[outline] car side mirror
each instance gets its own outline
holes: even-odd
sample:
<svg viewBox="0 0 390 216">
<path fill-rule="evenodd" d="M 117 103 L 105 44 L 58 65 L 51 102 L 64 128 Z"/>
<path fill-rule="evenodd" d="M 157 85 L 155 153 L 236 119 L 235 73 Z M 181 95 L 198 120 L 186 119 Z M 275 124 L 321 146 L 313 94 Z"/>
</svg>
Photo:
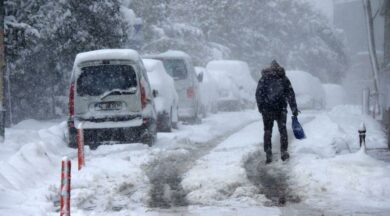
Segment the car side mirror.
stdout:
<svg viewBox="0 0 390 216">
<path fill-rule="evenodd" d="M 197 79 L 199 83 L 203 82 L 203 77 L 204 75 L 202 71 L 201 74 L 200 72 L 197 76 Z"/>
<path fill-rule="evenodd" d="M 159 94 L 157 90 L 154 89 L 152 92 L 154 98 L 156 98 L 158 95 Z"/>
</svg>

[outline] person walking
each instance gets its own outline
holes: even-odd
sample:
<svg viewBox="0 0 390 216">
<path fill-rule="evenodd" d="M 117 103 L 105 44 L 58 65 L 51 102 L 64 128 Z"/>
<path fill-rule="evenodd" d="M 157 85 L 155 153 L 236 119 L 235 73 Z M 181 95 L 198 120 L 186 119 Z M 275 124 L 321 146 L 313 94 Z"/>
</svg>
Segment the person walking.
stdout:
<svg viewBox="0 0 390 216">
<path fill-rule="evenodd" d="M 277 61 L 273 60 L 271 63 L 270 67 L 262 70 L 262 76 L 258 83 L 256 94 L 256 99 L 259 112 L 262 114 L 264 127 L 264 150 L 266 154 L 266 164 L 273 162 L 272 161 L 272 144 L 271 142 L 273 125 L 276 120 L 280 134 L 281 152 L 281 159 L 284 161 L 290 158 L 288 151 L 288 136 L 286 127 L 287 117 L 287 102 L 290 106 L 290 108 L 294 116 L 298 116 L 298 110 L 294 91 L 290 81 L 285 73 L 285 69 L 279 65 Z"/>
</svg>

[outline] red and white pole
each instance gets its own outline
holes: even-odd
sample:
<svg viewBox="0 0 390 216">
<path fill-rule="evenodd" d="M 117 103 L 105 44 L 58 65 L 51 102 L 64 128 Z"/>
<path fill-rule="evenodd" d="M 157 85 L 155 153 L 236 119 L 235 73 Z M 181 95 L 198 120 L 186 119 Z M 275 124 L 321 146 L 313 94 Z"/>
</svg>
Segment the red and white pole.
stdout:
<svg viewBox="0 0 390 216">
<path fill-rule="evenodd" d="M 81 170 L 82 167 L 85 166 L 84 148 L 84 135 L 83 126 L 81 122 L 77 130 L 77 136 L 78 154 L 78 170 Z"/>
<path fill-rule="evenodd" d="M 71 188 L 71 161 L 66 157 L 65 156 L 62 160 L 61 179 L 60 203 L 60 216 L 70 216 L 70 202 L 71 192 L 70 194 Z"/>
</svg>

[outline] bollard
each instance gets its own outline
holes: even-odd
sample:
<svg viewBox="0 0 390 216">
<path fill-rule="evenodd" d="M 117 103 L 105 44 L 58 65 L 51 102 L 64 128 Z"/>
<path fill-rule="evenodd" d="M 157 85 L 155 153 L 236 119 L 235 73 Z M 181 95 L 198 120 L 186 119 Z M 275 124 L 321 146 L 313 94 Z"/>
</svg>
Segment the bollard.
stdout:
<svg viewBox="0 0 390 216">
<path fill-rule="evenodd" d="M 78 170 L 81 170 L 82 167 L 85 166 L 84 146 L 84 135 L 83 126 L 81 122 L 77 130 L 77 137 L 78 155 Z"/>
<path fill-rule="evenodd" d="M 61 177 L 60 199 L 60 216 L 70 216 L 70 200 L 71 192 L 70 194 L 71 188 L 71 161 L 66 157 L 65 156 L 62 160 Z"/>
<path fill-rule="evenodd" d="M 362 122 L 360 127 L 358 131 L 359 132 L 359 136 L 360 148 L 362 148 L 362 145 L 365 150 L 366 148 L 366 129 L 365 124 L 366 123 Z"/>
</svg>

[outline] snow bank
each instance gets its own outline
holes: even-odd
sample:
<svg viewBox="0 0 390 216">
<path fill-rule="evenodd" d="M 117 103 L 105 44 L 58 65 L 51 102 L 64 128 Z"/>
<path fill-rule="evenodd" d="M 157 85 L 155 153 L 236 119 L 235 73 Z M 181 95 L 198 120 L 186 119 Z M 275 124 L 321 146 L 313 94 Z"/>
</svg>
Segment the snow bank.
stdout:
<svg viewBox="0 0 390 216">
<path fill-rule="evenodd" d="M 361 113 L 361 107 L 352 105 L 343 105 L 334 107 L 328 114 L 332 121 L 338 124 L 341 132 L 343 132 L 344 137 L 347 142 L 350 143 L 350 146 L 353 151 L 357 151 L 359 147 L 358 129 L 363 121 L 366 126 L 367 131 L 366 136 L 366 142 L 367 148 L 387 148 L 387 140 L 385 132 L 379 122 L 373 119 L 369 116 L 363 115 Z"/>
<path fill-rule="evenodd" d="M 28 120 L 20 123 L 14 128 L 6 130 L 6 138 L 1 150 L 0 173 L 0 203 L 1 214 L 8 215 L 45 215 L 48 211 L 52 211 L 53 207 L 47 200 L 48 191 L 52 182 L 59 183 L 61 156 L 75 156 L 66 147 L 64 133 L 66 126 L 65 122 L 59 124 L 54 122 L 41 124 L 37 121 L 32 120 Z M 40 129 L 45 127 L 47 129 Z M 24 203 L 30 203 L 25 205 Z"/>
<path fill-rule="evenodd" d="M 325 92 L 326 104 L 326 108 L 329 109 L 330 109 L 336 106 L 345 104 L 346 102 L 346 93 L 343 87 L 339 85 L 335 84 L 324 84 L 322 85 Z"/>
<path fill-rule="evenodd" d="M 306 203 L 314 207 L 323 208 L 330 206 L 336 206 L 337 211 L 347 214 L 369 209 L 388 209 L 390 201 L 390 188 L 387 186 L 390 181 L 390 164 L 376 160 L 359 151 L 359 144 L 357 131 L 362 121 L 364 121 L 369 132 L 367 134 L 367 144 L 368 148 L 379 147 L 386 144 L 385 137 L 378 122 L 366 116 L 361 116 L 359 107 L 349 106 L 337 106 L 331 112 L 327 113 L 318 114 L 314 120 L 304 125 L 307 139 L 300 141 L 294 140 L 290 145 L 290 149 L 292 157 L 289 164 L 291 172 L 291 179 L 296 188 L 295 190 L 300 192 Z"/>
<path fill-rule="evenodd" d="M 325 102 L 325 92 L 323 88 L 320 80 L 316 77 L 307 72 L 301 71 L 286 71 L 286 74 L 290 80 L 294 89 L 299 110 L 300 109 L 313 109 L 324 108 Z"/>
</svg>

